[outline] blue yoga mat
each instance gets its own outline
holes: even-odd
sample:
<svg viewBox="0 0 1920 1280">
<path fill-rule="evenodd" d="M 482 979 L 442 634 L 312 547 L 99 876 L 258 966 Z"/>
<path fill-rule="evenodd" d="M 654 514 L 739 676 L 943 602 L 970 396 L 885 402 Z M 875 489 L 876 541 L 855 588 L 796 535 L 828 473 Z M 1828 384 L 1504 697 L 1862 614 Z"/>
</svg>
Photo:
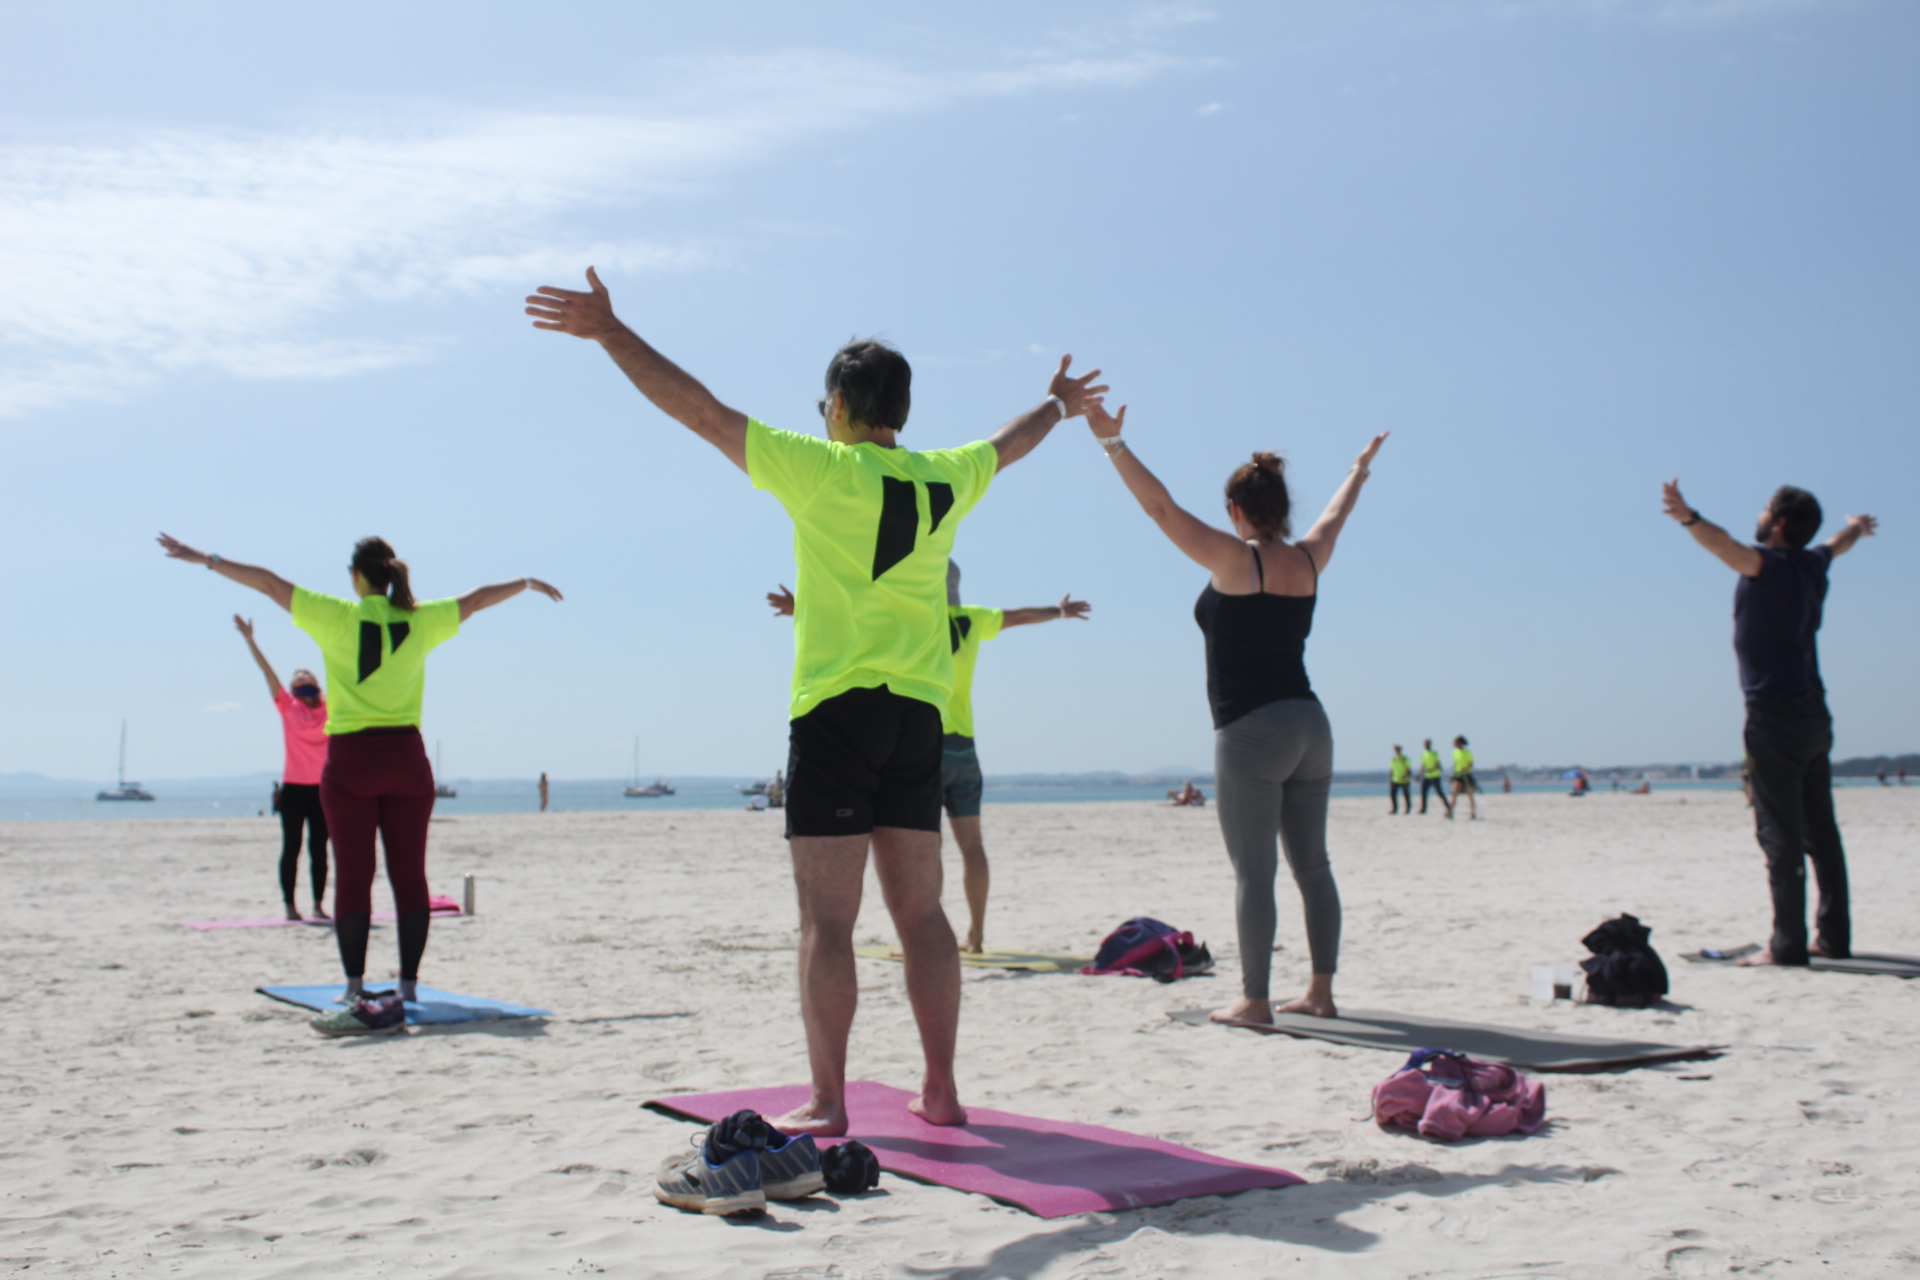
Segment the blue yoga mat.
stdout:
<svg viewBox="0 0 1920 1280">
<path fill-rule="evenodd" d="M 417 990 L 418 1001 L 406 1004 L 406 1020 L 409 1025 L 458 1023 L 501 1019 L 550 1016 L 550 1011 L 491 999 L 448 992 L 420 985 Z M 331 1012 L 342 1007 L 334 1002 L 346 990 L 343 982 L 325 984 L 269 986 L 256 988 L 260 993 L 274 999 L 318 1012 Z"/>
</svg>

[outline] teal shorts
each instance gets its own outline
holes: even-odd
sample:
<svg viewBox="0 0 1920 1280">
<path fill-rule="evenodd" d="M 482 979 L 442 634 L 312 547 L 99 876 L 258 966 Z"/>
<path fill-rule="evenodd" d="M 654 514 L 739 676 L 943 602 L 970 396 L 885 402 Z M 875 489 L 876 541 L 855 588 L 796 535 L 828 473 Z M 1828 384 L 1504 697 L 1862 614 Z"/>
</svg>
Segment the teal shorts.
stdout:
<svg viewBox="0 0 1920 1280">
<path fill-rule="evenodd" d="M 983 777 L 972 738 L 953 734 L 944 735 L 940 786 L 944 807 L 949 818 L 977 817 L 982 809 Z"/>
</svg>

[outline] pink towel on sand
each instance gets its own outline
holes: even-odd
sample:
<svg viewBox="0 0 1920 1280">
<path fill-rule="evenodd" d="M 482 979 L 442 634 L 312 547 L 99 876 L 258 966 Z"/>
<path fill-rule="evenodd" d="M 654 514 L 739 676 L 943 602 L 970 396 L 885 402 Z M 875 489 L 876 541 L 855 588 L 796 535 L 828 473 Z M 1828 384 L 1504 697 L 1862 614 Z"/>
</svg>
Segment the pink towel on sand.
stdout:
<svg viewBox="0 0 1920 1280">
<path fill-rule="evenodd" d="M 884 1169 L 899 1175 L 985 1195 L 1047 1218 L 1168 1203 L 1186 1197 L 1298 1184 L 1304 1180 L 1281 1169 L 1241 1163 L 1155 1139 L 1096 1126 L 1045 1120 L 971 1106 L 965 1127 L 930 1126 L 906 1109 L 913 1094 L 872 1082 L 858 1080 L 847 1085 L 850 1134 L 871 1148 Z M 710 1123 L 745 1108 L 775 1118 L 807 1102 L 808 1085 L 655 1097 L 646 1106 Z"/>
<path fill-rule="evenodd" d="M 1515 1132 L 1531 1135 L 1545 1122 L 1545 1087 L 1503 1064 L 1482 1062 L 1451 1052 L 1421 1050 L 1393 1075 L 1373 1088 L 1374 1118 L 1383 1127 L 1413 1130 L 1430 1140 L 1451 1141 L 1466 1136 L 1497 1136 Z"/>
</svg>

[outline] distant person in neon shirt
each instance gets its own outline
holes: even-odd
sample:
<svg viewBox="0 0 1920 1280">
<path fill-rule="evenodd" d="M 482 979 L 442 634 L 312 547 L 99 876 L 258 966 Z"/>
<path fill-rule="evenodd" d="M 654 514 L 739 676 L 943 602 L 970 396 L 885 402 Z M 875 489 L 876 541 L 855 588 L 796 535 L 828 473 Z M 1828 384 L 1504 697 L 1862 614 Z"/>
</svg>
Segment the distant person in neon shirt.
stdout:
<svg viewBox="0 0 1920 1280">
<path fill-rule="evenodd" d="M 1057 424 L 1099 403 L 1098 371 L 1075 379 L 1063 357 L 1042 401 L 1001 426 L 990 439 L 922 453 L 899 447 L 911 406 L 911 369 L 903 354 L 876 340 L 855 340 L 838 349 L 827 366 L 819 410 L 827 438 L 774 429 L 728 405 L 620 321 L 596 272 L 588 268 L 586 291 L 543 286 L 525 302 L 536 327 L 598 343 L 645 399 L 713 446 L 781 504 L 793 524 L 797 570 L 786 823 L 800 912 L 800 996 L 813 1084 L 808 1102 L 771 1122 L 784 1133 L 838 1135 L 847 1132 L 846 1057 L 859 992 L 852 938 L 870 856 L 901 943 L 907 991 L 921 1039 L 926 1072 L 909 1110 L 936 1126 L 967 1123 L 954 1074 L 961 994 L 958 945 L 941 904 L 941 719 L 953 679 L 944 583 L 955 532 L 1001 471 L 1033 450 Z M 670 1195 L 657 1177 L 655 1196 Z"/>
<path fill-rule="evenodd" d="M 1420 761 L 1421 779 L 1421 801 L 1420 814 L 1426 814 L 1429 791 L 1441 800 L 1448 817 L 1452 818 L 1452 805 L 1447 795 L 1440 755 L 1433 749 L 1432 739 L 1425 739 L 1423 743 L 1423 749 Z"/>
<path fill-rule="evenodd" d="M 1477 807 L 1474 797 L 1478 788 L 1474 773 L 1474 757 L 1468 746 L 1467 740 L 1462 734 L 1453 740 L 1453 756 L 1452 801 L 1449 805 L 1448 816 L 1452 818 L 1459 798 L 1464 795 L 1468 801 L 1470 812 L 1470 820 L 1477 819 Z"/>
<path fill-rule="evenodd" d="M 961 568 L 950 559 L 947 584 L 950 639 L 953 655 L 954 684 L 943 718 L 942 801 L 963 861 L 963 882 L 971 919 L 962 950 L 975 955 L 984 951 L 984 924 L 990 886 L 990 870 L 980 826 L 984 781 L 975 745 L 971 690 L 980 645 L 997 637 L 1006 628 L 1069 618 L 1086 619 L 1091 605 L 1065 597 L 1056 605 L 999 610 L 960 603 Z M 766 598 L 780 617 L 793 615 L 793 595 L 784 585 Z"/>
<path fill-rule="evenodd" d="M 405 1023 L 404 1002 L 413 1002 L 431 920 L 426 855 L 436 785 L 419 730 L 424 694 L 426 656 L 474 614 L 530 589 L 560 601 L 559 591 L 533 577 L 476 588 L 457 599 L 418 602 L 413 597 L 408 566 L 383 538 L 367 537 L 355 545 L 347 572 L 357 600 L 331 596 L 300 587 L 267 569 L 204 553 L 162 533 L 158 540 L 169 557 L 199 565 L 268 596 L 319 644 L 328 675 L 327 754 L 318 786 L 337 865 L 335 933 L 346 982 L 342 1011 L 315 1017 L 310 1026 L 325 1035 L 357 1035 L 396 1029 Z M 376 862 L 377 833 L 396 907 L 400 965 L 398 997 L 368 999 L 364 982 Z"/>
<path fill-rule="evenodd" d="M 1841 530 L 1819 547 L 1811 545 L 1824 516 L 1813 494 L 1792 486 L 1779 487 L 1761 512 L 1752 542 L 1742 541 L 1689 506 L 1675 480 L 1663 486 L 1663 509 L 1705 550 L 1736 572 L 1733 642 L 1747 712 L 1743 730 L 1756 819 L 1756 836 L 1767 862 L 1774 921 L 1768 948 L 1738 961 L 1742 965 L 1807 965 L 1811 953 L 1839 959 L 1851 956 L 1849 887 L 1843 846 L 1833 805 L 1831 765 L 1832 723 L 1819 670 L 1816 638 L 1822 622 L 1832 561 L 1878 530 L 1871 515 L 1850 516 Z M 1806 880 L 1809 861 L 1819 890 L 1813 938 L 1809 941 L 1806 913 Z"/>
<path fill-rule="evenodd" d="M 323 907 L 328 876 L 328 832 L 320 795 L 320 781 L 327 754 L 326 722 L 327 708 L 321 686 L 312 672 L 302 667 L 291 672 L 292 691 L 283 687 L 273 668 L 255 641 L 253 622 L 236 614 L 233 621 L 267 680 L 274 706 L 282 721 L 285 753 L 281 784 L 276 793 L 276 805 L 284 832 L 279 874 L 287 920 L 302 920 L 295 903 L 298 859 L 304 826 L 307 836 L 315 919 L 330 919 Z"/>
<path fill-rule="evenodd" d="M 1413 811 L 1410 788 L 1411 776 L 1411 764 L 1399 744 L 1395 744 L 1390 762 L 1390 813 L 1401 813 L 1400 802 L 1405 799 L 1404 814 L 1411 815 Z"/>
</svg>

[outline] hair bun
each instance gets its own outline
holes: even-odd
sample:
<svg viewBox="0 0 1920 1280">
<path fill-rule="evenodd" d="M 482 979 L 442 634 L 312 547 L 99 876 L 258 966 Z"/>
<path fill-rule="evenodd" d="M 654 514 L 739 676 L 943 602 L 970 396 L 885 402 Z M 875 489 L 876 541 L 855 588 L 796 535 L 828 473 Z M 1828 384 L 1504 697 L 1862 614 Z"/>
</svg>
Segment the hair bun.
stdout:
<svg viewBox="0 0 1920 1280">
<path fill-rule="evenodd" d="M 1284 469 L 1284 463 L 1280 457 L 1270 452 L 1257 451 L 1252 454 L 1252 463 L 1263 471 L 1273 475 L 1281 474 Z"/>
</svg>

